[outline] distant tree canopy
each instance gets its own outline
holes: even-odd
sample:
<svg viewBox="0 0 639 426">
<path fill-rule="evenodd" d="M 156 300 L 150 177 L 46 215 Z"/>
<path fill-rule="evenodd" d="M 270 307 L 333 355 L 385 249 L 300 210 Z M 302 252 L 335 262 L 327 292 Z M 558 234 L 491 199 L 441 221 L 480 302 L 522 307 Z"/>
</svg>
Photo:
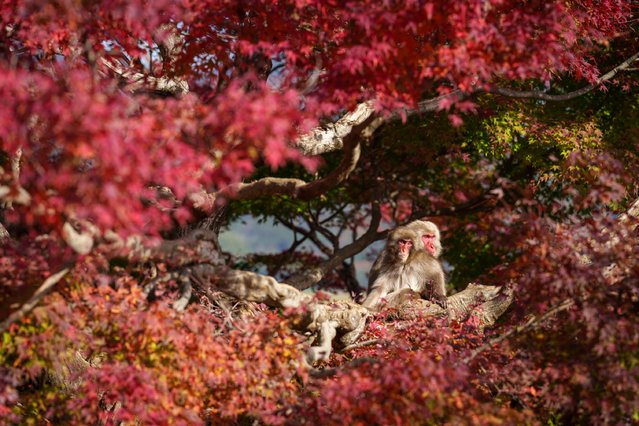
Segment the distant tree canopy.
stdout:
<svg viewBox="0 0 639 426">
<path fill-rule="evenodd" d="M 629 424 L 639 421 L 639 262 L 637 171 L 639 167 L 639 45 L 634 1 L 527 1 L 491 0 L 433 1 L 105 1 L 83 2 L 8 0 L 0 3 L 0 415 L 18 424 L 467 424 Z M 374 314 L 356 303 L 302 290 L 332 288 L 359 293 L 354 257 L 387 236 L 389 229 L 426 217 L 441 228 L 445 262 L 450 266 L 448 310 L 419 299 Z M 218 243 L 228 224 L 244 215 L 275 222 L 293 232 L 293 244 L 283 252 L 238 256 Z"/>
</svg>

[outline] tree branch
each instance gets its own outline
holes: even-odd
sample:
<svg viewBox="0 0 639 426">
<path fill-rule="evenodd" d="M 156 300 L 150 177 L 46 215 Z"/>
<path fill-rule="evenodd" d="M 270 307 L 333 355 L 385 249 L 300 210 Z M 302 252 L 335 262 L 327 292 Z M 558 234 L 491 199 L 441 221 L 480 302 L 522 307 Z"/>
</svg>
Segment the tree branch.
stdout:
<svg viewBox="0 0 639 426">
<path fill-rule="evenodd" d="M 505 333 L 489 341 L 480 347 L 472 351 L 470 355 L 462 360 L 463 363 L 468 363 L 473 360 L 476 356 L 492 347 L 493 346 L 509 338 L 514 335 L 520 334 L 533 328 L 547 319 L 557 314 L 558 313 L 568 309 L 574 305 L 574 299 L 568 299 L 550 309 L 542 315 L 534 316 L 525 323 L 512 329 Z"/>
<path fill-rule="evenodd" d="M 544 92 L 535 90 L 531 91 L 520 91 L 499 87 L 493 87 L 488 90 L 488 92 L 515 98 L 519 98 L 536 99 L 550 101 L 564 101 L 576 98 L 585 94 L 591 91 L 595 88 L 615 77 L 619 72 L 629 68 L 631 64 L 639 58 L 639 52 L 633 55 L 619 65 L 597 79 L 594 83 L 574 91 L 563 94 L 556 95 L 548 94 Z"/>
<path fill-rule="evenodd" d="M 358 105 L 353 111 L 346 114 L 334 123 L 327 125 L 325 128 L 319 127 L 300 137 L 296 142 L 296 147 L 305 155 L 317 155 L 342 149 L 344 145 L 344 139 L 353 133 L 355 128 L 360 126 L 365 123 L 369 123 L 375 117 L 375 111 L 372 102 L 365 102 Z"/>
<path fill-rule="evenodd" d="M 126 69 L 116 61 L 112 61 L 101 57 L 100 61 L 103 65 L 117 76 L 121 80 L 127 91 L 134 93 L 146 93 L 162 95 L 180 96 L 189 92 L 188 82 L 177 77 L 172 78 L 167 76 L 157 77 L 139 72 L 133 68 Z"/>
<path fill-rule="evenodd" d="M 263 303 L 275 308 L 305 308 L 301 310 L 293 311 L 292 315 L 302 315 L 296 323 L 301 330 L 313 333 L 316 337 L 317 345 L 310 348 L 307 358 L 310 364 L 316 361 L 328 359 L 333 348 L 354 349 L 366 326 L 366 320 L 371 312 L 364 307 L 350 302 L 337 300 L 325 301 L 317 300 L 295 288 L 284 283 L 280 283 L 272 277 L 256 274 L 251 272 L 234 270 L 224 266 L 218 267 L 207 264 L 200 264 L 189 268 L 196 285 L 205 290 L 216 290 L 241 300 Z M 415 316 L 447 316 L 452 319 L 461 319 L 473 313 L 490 308 L 487 303 L 503 298 L 504 292 L 502 287 L 498 287 L 469 284 L 466 289 L 449 297 L 449 309 L 445 310 L 438 305 L 422 299 L 404 302 L 396 308 L 403 318 Z M 501 306 L 495 316 L 501 315 L 504 310 Z M 486 301 L 478 307 L 477 302 Z M 369 344 L 361 342 L 361 346 Z"/>
<path fill-rule="evenodd" d="M 289 221 L 278 215 L 275 215 L 275 217 L 278 221 L 291 230 L 300 234 L 314 243 L 317 248 L 323 253 L 328 256 L 332 255 L 332 250 L 321 241 L 313 230 L 307 230 L 301 227 L 296 225 L 291 221 Z"/>
<path fill-rule="evenodd" d="M 333 248 L 333 251 L 338 249 L 339 244 L 339 240 L 338 236 L 331 233 L 328 229 L 321 225 L 321 223 L 317 217 L 315 217 L 310 213 L 308 217 L 304 216 L 303 217 L 306 222 L 311 230 L 320 234 L 324 236 L 331 244 Z M 309 214 L 310 212 L 310 206 L 309 208 Z M 318 212 L 318 217 L 320 212 Z M 332 250 L 330 254 L 328 255 L 332 254 Z"/>
<path fill-rule="evenodd" d="M 302 273 L 298 273 L 286 280 L 287 283 L 298 289 L 302 290 L 310 287 L 318 283 L 327 273 L 335 268 L 345 260 L 359 253 L 375 241 L 386 237 L 388 231 L 377 232 L 381 219 L 381 211 L 379 205 L 375 203 L 372 208 L 371 219 L 368 230 L 358 239 L 352 243 L 336 250 L 333 256 L 318 266 Z"/>
<path fill-rule="evenodd" d="M 16 311 L 9 315 L 0 325 L 0 333 L 6 331 L 11 324 L 19 320 L 34 309 L 37 305 L 60 280 L 70 271 L 70 267 L 67 267 L 48 277 L 36 291 L 29 300 Z"/>
<path fill-rule="evenodd" d="M 371 122 L 364 121 L 353 128 L 353 133 L 348 136 L 344 142 L 345 153 L 339 165 L 325 177 L 308 183 L 302 179 L 269 177 L 260 179 L 250 183 L 238 183 L 224 188 L 211 195 L 215 198 L 238 199 L 246 200 L 278 195 L 285 195 L 298 200 L 305 201 L 311 200 L 325 193 L 347 179 L 356 166 L 361 154 L 361 147 L 358 136 Z"/>
<path fill-rule="evenodd" d="M 569 93 L 555 95 L 536 90 L 532 91 L 519 91 L 507 88 L 494 86 L 487 89 L 478 89 L 466 94 L 458 89 L 436 97 L 420 101 L 415 109 L 407 109 L 398 112 L 385 119 L 377 116 L 371 101 L 361 103 L 351 112 L 347 114 L 336 122 L 324 128 L 317 128 L 308 134 L 298 138 L 297 146 L 304 155 L 316 155 L 342 149 L 344 139 L 352 132 L 352 128 L 358 123 L 376 118 L 383 122 L 396 120 L 419 113 L 431 112 L 439 110 L 441 101 L 445 99 L 461 100 L 468 96 L 479 93 L 486 92 L 514 98 L 536 99 L 550 101 L 566 101 L 583 95 L 615 77 L 619 72 L 634 69 L 630 67 L 639 57 L 639 51 L 614 68 L 597 79 L 594 83 Z"/>
</svg>

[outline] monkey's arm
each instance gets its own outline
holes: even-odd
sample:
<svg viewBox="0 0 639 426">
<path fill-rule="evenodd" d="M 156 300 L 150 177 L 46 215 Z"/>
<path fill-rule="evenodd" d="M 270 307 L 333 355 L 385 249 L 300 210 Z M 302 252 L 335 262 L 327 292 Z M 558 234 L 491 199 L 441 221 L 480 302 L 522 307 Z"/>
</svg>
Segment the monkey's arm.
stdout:
<svg viewBox="0 0 639 426">
<path fill-rule="evenodd" d="M 397 308 L 409 301 L 418 299 L 422 298 L 421 293 L 417 292 L 410 288 L 403 288 L 398 290 L 397 290 L 390 293 L 385 297 L 388 303 L 388 306 Z"/>
<path fill-rule="evenodd" d="M 374 288 L 369 288 L 369 292 L 366 298 L 362 304 L 362 306 L 369 308 L 376 308 L 379 303 L 380 303 L 381 299 L 387 296 L 388 292 L 386 289 L 386 286 L 378 282 L 372 287 Z"/>
<path fill-rule="evenodd" d="M 445 279 L 444 274 L 442 269 L 432 277 L 432 285 L 426 287 L 430 287 L 430 291 L 425 298 L 430 300 L 436 303 L 444 309 L 447 309 L 447 303 L 445 283 Z"/>
</svg>

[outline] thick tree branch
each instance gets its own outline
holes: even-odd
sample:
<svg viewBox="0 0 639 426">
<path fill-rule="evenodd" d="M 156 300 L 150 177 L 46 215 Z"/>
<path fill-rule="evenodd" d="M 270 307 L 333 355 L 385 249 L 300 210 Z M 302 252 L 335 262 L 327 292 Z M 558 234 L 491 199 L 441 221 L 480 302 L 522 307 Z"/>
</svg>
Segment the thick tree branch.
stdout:
<svg viewBox="0 0 639 426">
<path fill-rule="evenodd" d="M 291 315 L 299 315 L 298 327 L 302 330 L 314 334 L 317 345 L 311 347 L 307 357 L 310 363 L 320 360 L 327 360 L 334 348 L 351 348 L 363 333 L 370 311 L 360 305 L 345 301 L 320 301 L 287 284 L 281 283 L 271 277 L 209 264 L 199 264 L 187 268 L 196 286 L 206 291 L 220 291 L 237 299 L 266 304 L 274 308 L 305 308 L 295 311 Z M 499 311 L 494 312 L 494 317 L 501 315 L 510 301 L 511 296 L 504 292 L 504 288 L 470 284 L 466 289 L 448 298 L 449 310 L 444 310 L 438 305 L 422 299 L 403 301 L 397 307 L 401 317 L 422 316 L 426 315 L 447 316 L 452 319 L 462 319 L 471 314 L 480 315 L 487 310 L 492 309 L 490 303 L 494 301 Z"/>
<path fill-rule="evenodd" d="M 285 195 L 298 200 L 305 201 L 311 200 L 325 193 L 347 179 L 358 163 L 361 152 L 359 136 L 371 122 L 365 121 L 352 128 L 354 132 L 347 137 L 345 143 L 345 152 L 340 164 L 325 177 L 308 183 L 301 179 L 268 177 L 249 183 L 238 183 L 224 188 L 211 196 L 215 198 L 238 199 L 253 199 L 270 196 Z"/>
<path fill-rule="evenodd" d="M 447 99 L 452 99 L 453 101 L 457 101 L 461 100 L 467 96 L 461 90 L 457 89 L 449 93 L 432 98 L 421 101 L 418 104 L 418 108 L 414 110 L 408 110 L 406 115 L 412 115 L 418 113 L 432 112 L 440 109 L 440 104 L 442 100 Z M 396 114 L 393 118 L 399 118 Z"/>
<path fill-rule="evenodd" d="M 326 126 L 317 128 L 307 134 L 302 136 L 297 140 L 296 145 L 301 152 L 305 155 L 318 155 L 342 149 L 344 146 L 344 140 L 352 134 L 357 127 L 364 123 L 371 123 L 377 121 L 375 128 L 379 127 L 386 119 L 378 116 L 372 102 L 368 101 L 360 104 L 351 112 L 348 113 L 334 123 Z M 401 113 L 393 114 L 389 119 L 394 120 L 417 113 L 435 111 L 439 109 L 439 104 L 443 99 L 452 98 L 456 100 L 463 98 L 463 93 L 459 90 L 455 90 L 450 93 L 419 102 L 417 110 L 405 110 Z"/>
<path fill-rule="evenodd" d="M 170 77 L 166 76 L 158 77 L 142 73 L 132 68 L 126 68 L 119 64 L 119 62 L 101 58 L 101 63 L 118 77 L 122 82 L 126 90 L 133 93 L 145 93 L 161 95 L 180 96 L 189 92 L 189 87 L 187 82 L 177 77 Z"/>
<path fill-rule="evenodd" d="M 315 336 L 314 344 L 308 352 L 308 361 L 327 360 L 333 350 L 348 347 L 356 343 L 364 331 L 367 319 L 371 313 L 367 308 L 349 301 L 339 300 L 320 300 L 286 283 L 278 282 L 274 277 L 229 268 L 220 257 L 215 234 L 204 229 L 198 229 L 178 240 L 166 243 L 153 251 L 157 256 L 146 256 L 139 259 L 163 261 L 170 265 L 172 270 L 170 279 L 178 279 L 182 285 L 182 298 L 173 305 L 177 309 L 183 309 L 194 290 L 209 297 L 219 292 L 236 299 L 248 302 L 261 303 L 276 309 L 295 308 L 287 314 L 294 315 L 297 329 Z M 489 325 L 504 312 L 510 303 L 512 295 L 506 288 L 469 284 L 467 289 L 449 297 L 447 311 L 438 305 L 419 298 L 415 300 L 389 300 L 388 306 L 397 308 L 402 317 L 432 315 L 461 319 L 471 314 L 476 315 L 483 325 Z M 362 238 L 338 251 L 338 258 L 349 258 L 367 246 L 371 241 L 384 236 L 387 232 L 376 232 L 382 217 L 379 206 L 375 205 L 372 210 L 370 226 Z M 335 267 L 336 259 L 331 259 L 319 267 L 319 275 Z M 155 277 L 156 282 L 164 277 Z"/>
<path fill-rule="evenodd" d="M 319 345 L 313 346 L 310 348 L 307 354 L 307 362 L 312 365 L 314 363 L 319 360 L 328 361 L 329 358 L 332 351 L 332 344 L 337 334 L 338 323 L 334 321 L 324 321 L 320 326 L 318 334 Z"/>
<path fill-rule="evenodd" d="M 359 127 L 364 123 L 368 123 L 374 118 L 375 110 L 371 102 L 365 102 L 358 105 L 353 111 L 346 114 L 334 123 L 330 124 L 325 127 L 319 127 L 300 137 L 296 142 L 297 148 L 305 155 L 317 155 L 342 149 L 344 145 L 344 139 L 353 133 L 355 128 Z"/>
</svg>

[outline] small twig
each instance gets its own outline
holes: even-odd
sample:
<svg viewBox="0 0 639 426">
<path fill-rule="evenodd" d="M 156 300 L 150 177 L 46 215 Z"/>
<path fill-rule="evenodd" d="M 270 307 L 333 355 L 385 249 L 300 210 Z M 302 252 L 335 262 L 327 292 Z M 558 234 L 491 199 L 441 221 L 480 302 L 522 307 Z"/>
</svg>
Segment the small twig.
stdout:
<svg viewBox="0 0 639 426">
<path fill-rule="evenodd" d="M 46 279 L 43 283 L 36 291 L 31 298 L 16 311 L 7 317 L 0 325 L 0 333 L 6 331 L 11 324 L 19 320 L 34 309 L 43 297 L 69 272 L 71 268 L 67 267 L 52 275 Z"/>
<path fill-rule="evenodd" d="M 517 335 L 527 331 L 533 328 L 542 322 L 560 312 L 568 309 L 574 305 L 574 299 L 568 299 L 550 309 L 542 315 L 533 317 L 526 322 L 526 323 L 516 327 L 505 333 L 489 341 L 480 347 L 472 351 L 470 355 L 462 360 L 463 363 L 468 363 L 481 353 L 495 345 L 515 335 Z"/>
<path fill-rule="evenodd" d="M 338 352 L 343 353 L 345 353 L 352 350 L 363 347 L 370 346 L 380 343 L 383 343 L 387 341 L 384 339 L 370 339 L 372 340 L 368 340 L 356 343 L 345 347 Z"/>
<path fill-rule="evenodd" d="M 326 239 L 330 241 L 330 242 L 333 247 L 333 252 L 339 249 L 340 244 L 338 236 L 329 231 L 326 227 L 322 226 L 320 222 L 316 219 L 309 221 L 305 217 L 310 228 L 319 233 L 323 235 Z"/>
<path fill-rule="evenodd" d="M 334 212 L 325 218 L 319 221 L 321 222 L 318 223 L 323 224 L 328 223 L 338 215 L 341 214 L 348 205 L 347 203 L 343 203 L 342 205 L 336 208 L 335 208 Z"/>
<path fill-rule="evenodd" d="M 276 219 L 285 226 L 293 231 L 298 233 L 302 235 L 306 238 L 312 241 L 315 245 L 320 251 L 330 257 L 333 254 L 331 249 L 321 242 L 317 236 L 314 231 L 314 229 L 308 230 L 305 229 L 284 218 L 280 215 L 275 215 Z M 308 225 L 312 228 L 310 224 Z"/>
</svg>

